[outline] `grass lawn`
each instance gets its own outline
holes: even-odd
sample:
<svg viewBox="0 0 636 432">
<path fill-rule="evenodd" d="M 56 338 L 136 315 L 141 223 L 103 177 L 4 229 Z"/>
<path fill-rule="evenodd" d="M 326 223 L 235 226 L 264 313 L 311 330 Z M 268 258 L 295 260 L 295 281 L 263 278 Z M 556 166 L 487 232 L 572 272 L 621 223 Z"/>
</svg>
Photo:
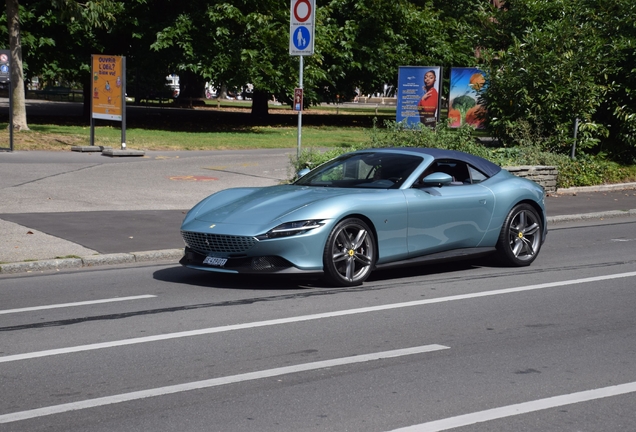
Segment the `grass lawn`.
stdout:
<svg viewBox="0 0 636 432">
<path fill-rule="evenodd" d="M 216 150 L 262 148 L 295 148 L 298 143 L 298 115 L 286 107 L 271 107 L 268 118 L 255 121 L 250 117 L 249 103 L 222 103 L 220 109 L 214 104 L 208 104 L 205 108 L 187 109 L 145 109 L 137 107 L 134 115 L 128 114 L 126 126 L 126 143 L 128 148 L 143 150 Z M 374 106 L 355 108 L 330 106 L 310 109 L 302 115 L 301 147 L 338 147 L 366 141 L 375 117 L 380 122 L 395 118 L 395 108 L 378 108 Z M 50 116 L 29 116 L 27 120 L 30 131 L 14 132 L 14 150 L 69 150 L 73 146 L 90 146 L 90 120 L 75 116 L 69 117 Z M 117 148 L 121 147 L 121 122 L 96 121 L 95 130 L 95 145 Z M 9 140 L 8 125 L 6 121 L 0 125 L 0 147 L 8 146 Z"/>
</svg>

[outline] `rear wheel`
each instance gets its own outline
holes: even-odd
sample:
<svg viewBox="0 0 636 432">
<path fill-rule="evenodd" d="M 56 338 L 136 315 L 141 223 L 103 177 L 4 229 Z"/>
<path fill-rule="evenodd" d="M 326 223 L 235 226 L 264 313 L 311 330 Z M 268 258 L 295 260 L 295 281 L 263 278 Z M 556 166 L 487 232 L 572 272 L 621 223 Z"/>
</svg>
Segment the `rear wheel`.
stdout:
<svg viewBox="0 0 636 432">
<path fill-rule="evenodd" d="M 372 270 L 376 259 L 376 246 L 374 237 L 367 224 L 356 217 L 344 220 L 337 224 L 328 237 L 323 256 L 323 262 L 326 280 L 331 283 L 338 286 L 354 286 L 362 284 L 368 277 Z"/>
<path fill-rule="evenodd" d="M 541 239 L 543 231 L 543 224 L 540 217 L 535 209 L 531 206 L 527 204 L 519 204 L 512 209 L 505 220 L 498 240 L 497 247 L 499 257 L 504 264 L 515 266 L 525 266 L 529 265 L 536 259 L 541 247 Z"/>
</svg>

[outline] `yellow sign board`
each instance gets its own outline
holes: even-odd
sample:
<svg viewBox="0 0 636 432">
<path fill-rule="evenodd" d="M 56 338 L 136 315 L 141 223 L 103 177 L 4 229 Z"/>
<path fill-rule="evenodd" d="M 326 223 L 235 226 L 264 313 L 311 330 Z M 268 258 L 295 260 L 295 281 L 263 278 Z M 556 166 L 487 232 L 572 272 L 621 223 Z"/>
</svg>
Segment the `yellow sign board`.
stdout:
<svg viewBox="0 0 636 432">
<path fill-rule="evenodd" d="M 125 102 L 124 98 L 125 94 L 124 57 L 120 56 L 96 55 L 92 55 L 92 118 L 121 121 Z"/>
</svg>

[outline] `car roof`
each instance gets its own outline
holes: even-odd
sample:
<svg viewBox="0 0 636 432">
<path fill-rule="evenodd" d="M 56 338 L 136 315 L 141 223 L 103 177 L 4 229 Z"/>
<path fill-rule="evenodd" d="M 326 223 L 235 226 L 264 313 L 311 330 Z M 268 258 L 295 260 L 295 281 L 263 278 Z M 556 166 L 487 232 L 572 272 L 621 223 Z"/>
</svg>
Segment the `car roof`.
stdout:
<svg viewBox="0 0 636 432">
<path fill-rule="evenodd" d="M 402 153 L 408 153 L 420 155 L 428 155 L 436 159 L 453 159 L 461 161 L 471 165 L 490 177 L 498 173 L 502 168 L 492 162 L 478 156 L 459 151 L 434 148 L 410 147 L 392 147 L 390 148 L 376 148 L 364 150 L 362 151 L 382 151 L 393 152 L 398 151 Z"/>
</svg>

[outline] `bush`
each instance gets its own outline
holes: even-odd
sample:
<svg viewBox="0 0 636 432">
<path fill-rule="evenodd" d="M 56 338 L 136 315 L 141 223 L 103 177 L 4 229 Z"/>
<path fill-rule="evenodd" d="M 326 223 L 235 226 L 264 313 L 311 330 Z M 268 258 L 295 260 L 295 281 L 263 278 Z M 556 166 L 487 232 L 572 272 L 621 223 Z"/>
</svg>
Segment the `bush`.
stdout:
<svg viewBox="0 0 636 432">
<path fill-rule="evenodd" d="M 476 141 L 473 129 L 469 124 L 453 130 L 445 123 L 441 123 L 434 129 L 425 127 L 413 128 L 394 121 L 385 121 L 385 127 L 380 129 L 374 121 L 374 127 L 370 130 L 368 141 L 343 148 L 331 149 L 323 153 L 315 149 L 302 150 L 300 157 L 291 156 L 291 167 L 294 172 L 289 175 L 293 180 L 299 170 L 306 168 L 313 168 L 344 153 L 367 148 L 408 147 L 438 148 L 461 151 L 482 157 L 502 166 L 538 165 L 557 166 L 559 173 L 557 188 L 564 188 L 576 186 L 585 186 L 632 181 L 636 179 L 636 166 L 626 167 L 607 160 L 603 154 L 595 155 L 581 154 L 575 161 L 563 154 L 558 154 L 547 151 L 541 146 L 546 144 L 536 137 L 531 130 L 522 126 L 516 133 L 518 145 L 514 147 L 489 148 Z"/>
<path fill-rule="evenodd" d="M 584 155 L 574 160 L 567 158 L 562 161 L 558 164 L 559 176 L 557 187 L 562 188 L 577 186 L 589 186 L 610 183 L 620 183 L 634 178 L 634 167 L 629 168 L 621 166 L 617 163 L 605 160 L 602 156 L 596 156 Z"/>
</svg>

